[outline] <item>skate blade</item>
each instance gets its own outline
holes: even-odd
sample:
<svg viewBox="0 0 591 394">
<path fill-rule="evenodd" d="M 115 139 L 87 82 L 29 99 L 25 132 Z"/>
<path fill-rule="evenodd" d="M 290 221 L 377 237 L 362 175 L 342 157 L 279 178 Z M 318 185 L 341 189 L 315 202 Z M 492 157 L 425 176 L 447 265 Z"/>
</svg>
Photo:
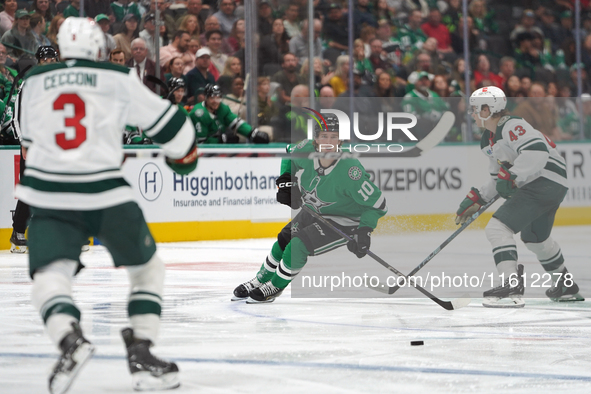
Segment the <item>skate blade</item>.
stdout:
<svg viewBox="0 0 591 394">
<path fill-rule="evenodd" d="M 173 389 L 180 387 L 180 382 L 178 372 L 172 372 L 156 377 L 150 374 L 150 372 L 144 371 L 137 372 L 132 375 L 132 386 L 134 391 L 151 391 Z"/>
<path fill-rule="evenodd" d="M 266 303 L 270 303 L 275 301 L 276 297 L 267 300 L 259 301 L 255 300 L 250 297 L 246 299 L 246 304 L 251 304 Z"/>
<path fill-rule="evenodd" d="M 18 245 L 11 244 L 10 252 L 13 253 L 23 254 L 28 253 L 28 247 L 26 246 L 16 246 Z"/>
<path fill-rule="evenodd" d="M 233 296 L 231 299 L 231 301 L 244 301 L 248 299 L 250 297 L 241 297 Z"/>
<path fill-rule="evenodd" d="M 92 356 L 94 354 L 95 350 L 94 346 L 89 343 L 83 343 L 75 352 L 72 357 L 76 362 L 75 367 L 68 374 L 64 373 L 56 375 L 50 385 L 49 390 L 51 394 L 63 394 L 68 390 L 81 369 Z"/>
<path fill-rule="evenodd" d="M 520 296 L 512 296 L 507 298 L 491 297 L 484 298 L 482 304 L 484 307 L 491 308 L 521 308 L 525 306 L 525 302 L 521 298 Z"/>
<path fill-rule="evenodd" d="M 582 297 L 578 292 L 577 294 L 571 295 L 565 295 L 561 297 L 557 298 L 551 298 L 552 301 L 557 302 L 568 302 L 585 301 L 584 297 Z"/>
</svg>

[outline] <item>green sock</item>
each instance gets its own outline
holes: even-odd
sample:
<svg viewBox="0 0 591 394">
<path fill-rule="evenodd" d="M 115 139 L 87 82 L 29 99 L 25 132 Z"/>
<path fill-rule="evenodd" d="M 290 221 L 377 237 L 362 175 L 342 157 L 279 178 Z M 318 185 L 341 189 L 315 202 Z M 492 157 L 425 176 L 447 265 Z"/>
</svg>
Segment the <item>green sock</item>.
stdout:
<svg viewBox="0 0 591 394">
<path fill-rule="evenodd" d="M 274 265 L 278 265 L 281 260 L 283 256 L 284 252 L 279 245 L 280 244 L 276 241 L 272 247 L 270 254 L 260 268 L 256 276 L 260 283 L 264 283 L 270 280 L 273 276 L 277 268 L 273 269 L 267 262 L 267 259 Z"/>
<path fill-rule="evenodd" d="M 307 258 L 310 253 L 300 238 L 295 237 L 290 242 L 285 249 L 283 256 L 283 261 L 282 268 L 290 274 L 294 271 L 299 272 L 307 262 Z M 287 278 L 283 275 L 276 271 L 271 280 L 272 284 L 276 287 L 283 289 L 287 287 L 293 278 Z"/>
</svg>

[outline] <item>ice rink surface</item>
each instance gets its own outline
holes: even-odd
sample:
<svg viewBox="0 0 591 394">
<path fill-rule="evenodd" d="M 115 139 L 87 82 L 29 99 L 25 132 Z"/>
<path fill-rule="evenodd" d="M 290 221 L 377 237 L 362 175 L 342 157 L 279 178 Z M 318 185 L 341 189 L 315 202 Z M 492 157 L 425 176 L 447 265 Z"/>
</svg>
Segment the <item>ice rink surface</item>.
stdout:
<svg viewBox="0 0 591 394">
<path fill-rule="evenodd" d="M 182 386 L 174 392 L 181 393 L 495 393 L 591 393 L 591 303 L 558 304 L 544 298 L 527 299 L 524 309 L 486 309 L 475 298 L 468 307 L 454 311 L 446 311 L 413 289 L 403 290 L 409 298 L 347 299 L 298 299 L 290 297 L 290 288 L 273 303 L 254 305 L 229 301 L 235 285 L 253 277 L 275 240 L 253 240 L 159 244 L 159 251 L 167 266 L 167 272 L 160 341 L 154 349 L 156 355 L 176 361 L 181 369 Z M 119 332 L 126 324 L 127 277 L 125 270 L 112 268 L 109 255 L 102 246 L 95 246 L 81 257 L 86 267 L 74 283 L 74 298 L 82 312 L 82 326 L 87 338 L 97 346 L 97 352 L 74 383 L 70 393 L 131 393 L 132 389 Z M 0 259 L 0 393 L 47 393 L 47 375 L 58 355 L 44 333 L 41 320 L 29 302 L 31 284 L 27 269 L 27 256 L 1 251 Z M 590 251 L 591 227 L 556 227 L 552 236 L 561 244 L 568 268 L 575 273 L 582 294 L 591 299 Z M 462 265 L 491 270 L 494 265 L 484 231 L 465 231 L 427 266 L 434 272 L 443 265 Z M 401 259 L 389 263 L 408 273 L 448 236 L 448 232 L 374 236 L 372 250 L 379 251 L 381 245 L 396 245 Z M 534 255 L 518 243 L 520 259 L 529 271 L 541 271 Z M 424 346 L 409 346 L 412 340 L 424 340 Z M 340 249 L 343 259 L 352 256 L 344 249 Z M 378 265 L 366 257 L 364 264 Z"/>
</svg>

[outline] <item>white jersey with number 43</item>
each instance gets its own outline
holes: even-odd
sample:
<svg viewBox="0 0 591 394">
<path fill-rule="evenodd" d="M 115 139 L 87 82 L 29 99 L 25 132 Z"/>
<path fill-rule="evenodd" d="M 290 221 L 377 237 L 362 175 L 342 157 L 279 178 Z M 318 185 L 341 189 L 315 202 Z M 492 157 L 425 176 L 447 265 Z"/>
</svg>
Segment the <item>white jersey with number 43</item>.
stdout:
<svg viewBox="0 0 591 394">
<path fill-rule="evenodd" d="M 556 149 L 556 145 L 548 138 L 521 117 L 505 116 L 500 119 L 494 134 L 487 130 L 483 135 L 481 141 L 481 151 L 490 158 L 489 171 L 492 179 L 479 190 L 484 200 L 488 201 L 496 195 L 496 178 L 502 163 L 514 174 L 518 176 L 515 180 L 519 188 L 542 176 L 567 188 L 567 181 L 566 162 Z"/>
<path fill-rule="evenodd" d="M 195 132 L 187 116 L 174 105 L 154 94 L 142 84 L 136 74 L 125 67 L 106 63 L 98 63 L 86 60 L 69 60 L 65 62 L 34 67 L 26 77 L 19 112 L 23 146 L 28 148 L 25 175 L 17 187 L 16 196 L 30 205 L 41 208 L 75 210 L 101 209 L 133 200 L 132 189 L 124 179 L 120 169 L 123 159 L 122 134 L 126 125 L 138 126 L 144 130 L 145 134 L 162 147 L 166 156 L 172 159 L 182 159 L 194 146 Z"/>
</svg>

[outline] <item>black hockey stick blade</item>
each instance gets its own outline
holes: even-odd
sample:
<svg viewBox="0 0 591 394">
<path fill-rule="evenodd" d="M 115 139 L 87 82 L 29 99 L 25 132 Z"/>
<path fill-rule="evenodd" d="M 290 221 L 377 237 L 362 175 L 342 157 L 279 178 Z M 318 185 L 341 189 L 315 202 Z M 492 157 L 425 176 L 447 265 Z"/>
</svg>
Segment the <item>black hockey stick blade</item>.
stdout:
<svg viewBox="0 0 591 394">
<path fill-rule="evenodd" d="M 461 300 L 457 302 L 453 301 L 445 301 L 438 298 L 422 287 L 414 283 L 413 287 L 414 287 L 433 301 L 447 310 L 451 310 L 458 309 L 469 304 L 471 300 L 469 298 Z M 302 209 L 322 222 L 338 234 L 348 241 L 352 241 L 351 237 L 336 227 L 330 222 L 318 213 L 314 211 L 306 205 L 302 205 Z M 408 279 L 404 274 L 373 253 L 370 249 L 367 253 L 368 255 L 383 266 L 395 274 Z"/>
<path fill-rule="evenodd" d="M 151 82 L 161 86 L 163 90 L 161 93 L 162 97 L 167 97 L 168 95 L 169 89 L 167 84 L 157 77 L 149 74 L 145 76 L 145 77 L 148 82 Z"/>
<path fill-rule="evenodd" d="M 470 217 L 466 220 L 467 221 L 451 235 L 441 244 L 426 258 L 416 267 L 406 276 L 412 277 L 415 274 L 421 269 L 430 261 L 444 248 L 454 239 L 462 232 L 472 223 L 485 211 L 491 206 L 501 197 L 498 193 L 497 195 L 484 205 L 476 212 Z M 396 285 L 387 289 L 387 294 L 394 294 L 400 287 Z"/>
</svg>

